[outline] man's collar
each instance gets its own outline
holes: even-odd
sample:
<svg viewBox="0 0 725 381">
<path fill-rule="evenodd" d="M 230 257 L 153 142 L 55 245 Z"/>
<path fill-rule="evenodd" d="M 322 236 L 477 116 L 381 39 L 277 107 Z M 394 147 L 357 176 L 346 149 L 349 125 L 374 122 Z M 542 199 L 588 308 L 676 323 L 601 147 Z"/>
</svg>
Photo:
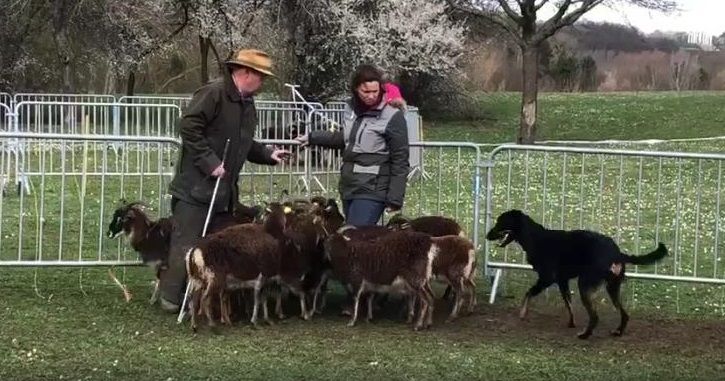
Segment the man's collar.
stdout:
<svg viewBox="0 0 725 381">
<path fill-rule="evenodd" d="M 226 92 L 231 101 L 240 102 L 242 99 L 239 92 L 234 83 L 234 81 L 229 71 L 228 70 L 225 76 L 224 75 L 224 80 Z"/>
</svg>

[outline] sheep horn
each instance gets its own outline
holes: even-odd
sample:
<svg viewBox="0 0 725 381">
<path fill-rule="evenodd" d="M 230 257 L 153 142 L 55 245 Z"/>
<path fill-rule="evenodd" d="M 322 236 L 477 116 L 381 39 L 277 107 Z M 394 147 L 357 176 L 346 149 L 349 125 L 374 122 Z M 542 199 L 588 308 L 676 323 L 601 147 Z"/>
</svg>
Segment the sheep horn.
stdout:
<svg viewBox="0 0 725 381">
<path fill-rule="evenodd" d="M 342 235 L 343 234 L 347 231 L 349 230 L 353 230 L 357 229 L 355 226 L 351 225 L 344 225 L 338 229 L 337 233 Z"/>
</svg>

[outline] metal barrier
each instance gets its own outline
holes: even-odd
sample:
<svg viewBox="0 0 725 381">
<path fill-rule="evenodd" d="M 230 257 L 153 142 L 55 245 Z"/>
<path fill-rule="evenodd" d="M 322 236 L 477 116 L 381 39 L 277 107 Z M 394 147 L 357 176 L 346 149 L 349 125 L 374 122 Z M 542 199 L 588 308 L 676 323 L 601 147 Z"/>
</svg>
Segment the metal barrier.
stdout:
<svg viewBox="0 0 725 381">
<path fill-rule="evenodd" d="M 37 101 L 38 102 L 71 102 L 94 103 L 115 103 L 116 99 L 113 95 L 95 94 L 73 94 L 51 93 L 16 93 L 13 97 L 13 107 L 21 102 Z"/>
<path fill-rule="evenodd" d="M 109 240 L 105 235 L 108 224 L 119 199 L 141 200 L 154 206 L 156 215 L 164 216 L 169 214 L 166 192 L 173 173 L 173 158 L 178 157 L 179 140 L 165 137 L 124 136 L 76 134 L 33 133 L 1 132 L 0 139 L 3 145 L 9 140 L 20 140 L 29 149 L 20 164 L 21 168 L 39 168 L 36 172 L 24 172 L 31 191 L 27 196 L 23 191 L 16 198 L 0 194 L 0 266 L 101 266 L 138 264 L 137 254 L 127 249 L 124 243 Z M 102 148 L 114 144 L 121 146 L 117 151 Z M 0 170 L 5 171 L 7 166 L 0 162 Z M 59 159 L 51 162 L 51 154 Z M 7 160 L 4 153 L 0 160 Z"/>
<path fill-rule="evenodd" d="M 13 132 L 83 135 L 81 134 L 127 136 L 162 136 L 172 138 L 176 137 L 176 123 L 181 113 L 177 105 L 144 105 L 109 103 L 55 102 L 24 101 L 16 104 L 9 130 Z M 25 176 L 34 176 L 44 172 L 48 175 L 56 175 L 57 163 L 61 158 L 56 154 L 61 147 L 56 147 L 57 143 L 38 145 L 28 145 L 22 140 L 9 139 L 5 150 L 8 154 L 6 167 L 15 169 L 7 171 L 7 176 L 14 176 L 13 181 L 18 187 L 19 192 L 23 190 L 29 195 L 30 189 Z M 91 152 L 93 163 L 98 163 L 104 148 L 120 149 L 119 143 L 108 143 L 93 141 Z M 47 150 L 49 166 L 43 170 L 25 157 L 39 154 L 39 150 Z M 71 149 L 67 151 L 71 161 L 81 160 L 79 151 Z"/>
<path fill-rule="evenodd" d="M 13 120 L 14 120 L 13 113 L 12 109 L 7 105 L 3 103 L 0 103 L 0 131 L 7 131 L 11 128 Z"/>
<path fill-rule="evenodd" d="M 14 140 L 2 140 L 0 143 L 0 159 L 2 175 L 0 177 L 0 192 L 5 194 L 9 191 L 10 185 L 12 182 L 9 174 L 11 169 L 11 164 L 12 160 L 10 160 L 11 155 L 17 156 L 19 144 L 16 139 Z M 7 132 L 12 128 L 14 120 L 14 115 L 11 108 L 7 105 L 3 103 L 0 103 L 0 132 Z"/>
<path fill-rule="evenodd" d="M 178 106 L 167 104 L 161 105 L 108 103 L 22 101 L 15 104 L 14 112 L 16 116 L 16 131 L 23 132 L 46 133 L 61 133 L 76 134 L 89 133 L 107 135 L 129 135 L 162 136 L 172 137 L 176 136 L 176 123 L 181 114 Z"/>
<path fill-rule="evenodd" d="M 408 216 L 431 215 L 446 215 L 459 221 L 473 241 L 478 245 L 479 239 L 480 203 L 482 186 L 481 177 L 480 151 L 478 146 L 472 143 L 444 142 L 411 142 L 411 147 L 420 151 L 421 164 L 425 165 L 428 176 L 426 181 L 409 182 L 405 199 L 404 212 Z M 247 163 L 240 178 L 240 196 L 245 203 L 256 204 L 266 201 L 278 199 L 283 189 L 292 192 L 300 179 L 282 165 L 278 168 Z M 338 189 L 339 167 L 322 174 L 318 174 L 318 181 L 325 185 L 318 190 L 300 194 L 301 196 L 322 195 L 339 199 Z M 273 142 L 290 148 L 292 142 Z M 325 149 L 320 149 L 323 155 L 330 152 Z"/>
<path fill-rule="evenodd" d="M 136 96 L 122 96 L 118 98 L 118 103 L 137 104 L 146 104 L 150 105 L 167 104 L 176 105 L 181 111 L 185 110 L 191 100 L 191 96 L 159 96 L 140 95 Z"/>
<path fill-rule="evenodd" d="M 21 193 L 16 197 L 0 195 L 0 266 L 118 266 L 138 264 L 136 254 L 126 248 L 124 244 L 105 238 L 106 227 L 119 199 L 140 200 L 154 205 L 153 217 L 169 215 L 167 189 L 173 174 L 173 165 L 181 142 L 165 137 L 118 136 L 1 132 L 0 142 L 16 139 L 31 148 L 20 164 L 22 168 L 39 168 L 25 173 L 31 191 L 28 195 Z M 477 244 L 479 235 L 481 178 L 479 165 L 480 151 L 473 143 L 413 143 L 422 153 L 422 160 L 428 164 L 431 181 L 409 185 L 404 212 L 409 215 L 435 214 L 446 215 L 458 220 Z M 277 167 L 247 163 L 239 183 L 242 202 L 256 204 L 278 198 L 282 189 L 290 189 L 295 179 L 294 171 L 284 164 Z M 323 194 L 336 198 L 338 174 L 328 173 L 330 186 Z M 266 141 L 283 146 L 291 146 L 297 144 L 290 141 Z M 101 148 L 113 144 L 121 144 L 121 149 L 114 151 Z M 93 150 L 98 150 L 99 161 L 93 161 Z M 50 154 L 60 158 L 51 164 Z M 5 163 L 0 161 L 0 168 L 6 169 Z"/>
<path fill-rule="evenodd" d="M 627 273 L 632 278 L 718 284 L 725 284 L 725 254 L 721 244 L 720 204 L 724 155 L 713 154 L 622 150 L 571 147 L 504 145 L 491 151 L 487 172 L 486 219 L 485 231 L 489 230 L 499 213 L 514 208 L 520 209 L 545 226 L 558 229 L 592 229 L 613 237 L 623 251 L 636 255 L 652 251 L 660 241 L 667 245 L 671 254 L 656 265 L 643 267 L 635 266 Z M 531 269 L 522 253 L 508 249 L 495 251 L 487 241 L 484 246 L 488 274 L 494 276 L 494 288 L 491 294 L 491 303 L 495 297 L 502 269 Z"/>
<path fill-rule="evenodd" d="M 4 92 L 0 92 L 0 104 L 6 105 L 8 108 L 12 109 L 12 95 L 8 93 Z"/>
</svg>

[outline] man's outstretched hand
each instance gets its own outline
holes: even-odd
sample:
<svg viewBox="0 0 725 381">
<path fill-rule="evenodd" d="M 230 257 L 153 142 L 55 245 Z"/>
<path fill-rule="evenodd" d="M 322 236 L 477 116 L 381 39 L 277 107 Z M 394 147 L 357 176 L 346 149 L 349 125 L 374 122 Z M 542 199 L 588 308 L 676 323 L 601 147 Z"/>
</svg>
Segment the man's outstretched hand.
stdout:
<svg viewBox="0 0 725 381">
<path fill-rule="evenodd" d="M 281 149 L 275 146 L 271 155 L 272 160 L 273 160 L 277 163 L 279 163 L 285 161 L 290 157 L 291 153 L 290 151 L 283 149 Z"/>
</svg>

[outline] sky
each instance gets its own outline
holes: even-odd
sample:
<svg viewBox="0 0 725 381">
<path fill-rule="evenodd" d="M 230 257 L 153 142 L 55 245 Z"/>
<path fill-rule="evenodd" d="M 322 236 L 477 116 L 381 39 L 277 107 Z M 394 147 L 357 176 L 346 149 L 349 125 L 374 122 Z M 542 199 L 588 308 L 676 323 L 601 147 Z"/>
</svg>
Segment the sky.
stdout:
<svg viewBox="0 0 725 381">
<path fill-rule="evenodd" d="M 650 33 L 656 30 L 667 31 L 701 32 L 718 36 L 725 31 L 725 0 L 678 0 L 680 11 L 669 14 L 645 10 L 641 8 L 630 6 L 622 6 L 614 10 L 604 6 L 599 6 L 585 15 L 582 19 L 593 21 L 605 21 L 631 25 L 636 27 L 645 33 Z M 553 14 L 553 8 L 549 8 L 538 18 L 543 19 Z"/>
</svg>

